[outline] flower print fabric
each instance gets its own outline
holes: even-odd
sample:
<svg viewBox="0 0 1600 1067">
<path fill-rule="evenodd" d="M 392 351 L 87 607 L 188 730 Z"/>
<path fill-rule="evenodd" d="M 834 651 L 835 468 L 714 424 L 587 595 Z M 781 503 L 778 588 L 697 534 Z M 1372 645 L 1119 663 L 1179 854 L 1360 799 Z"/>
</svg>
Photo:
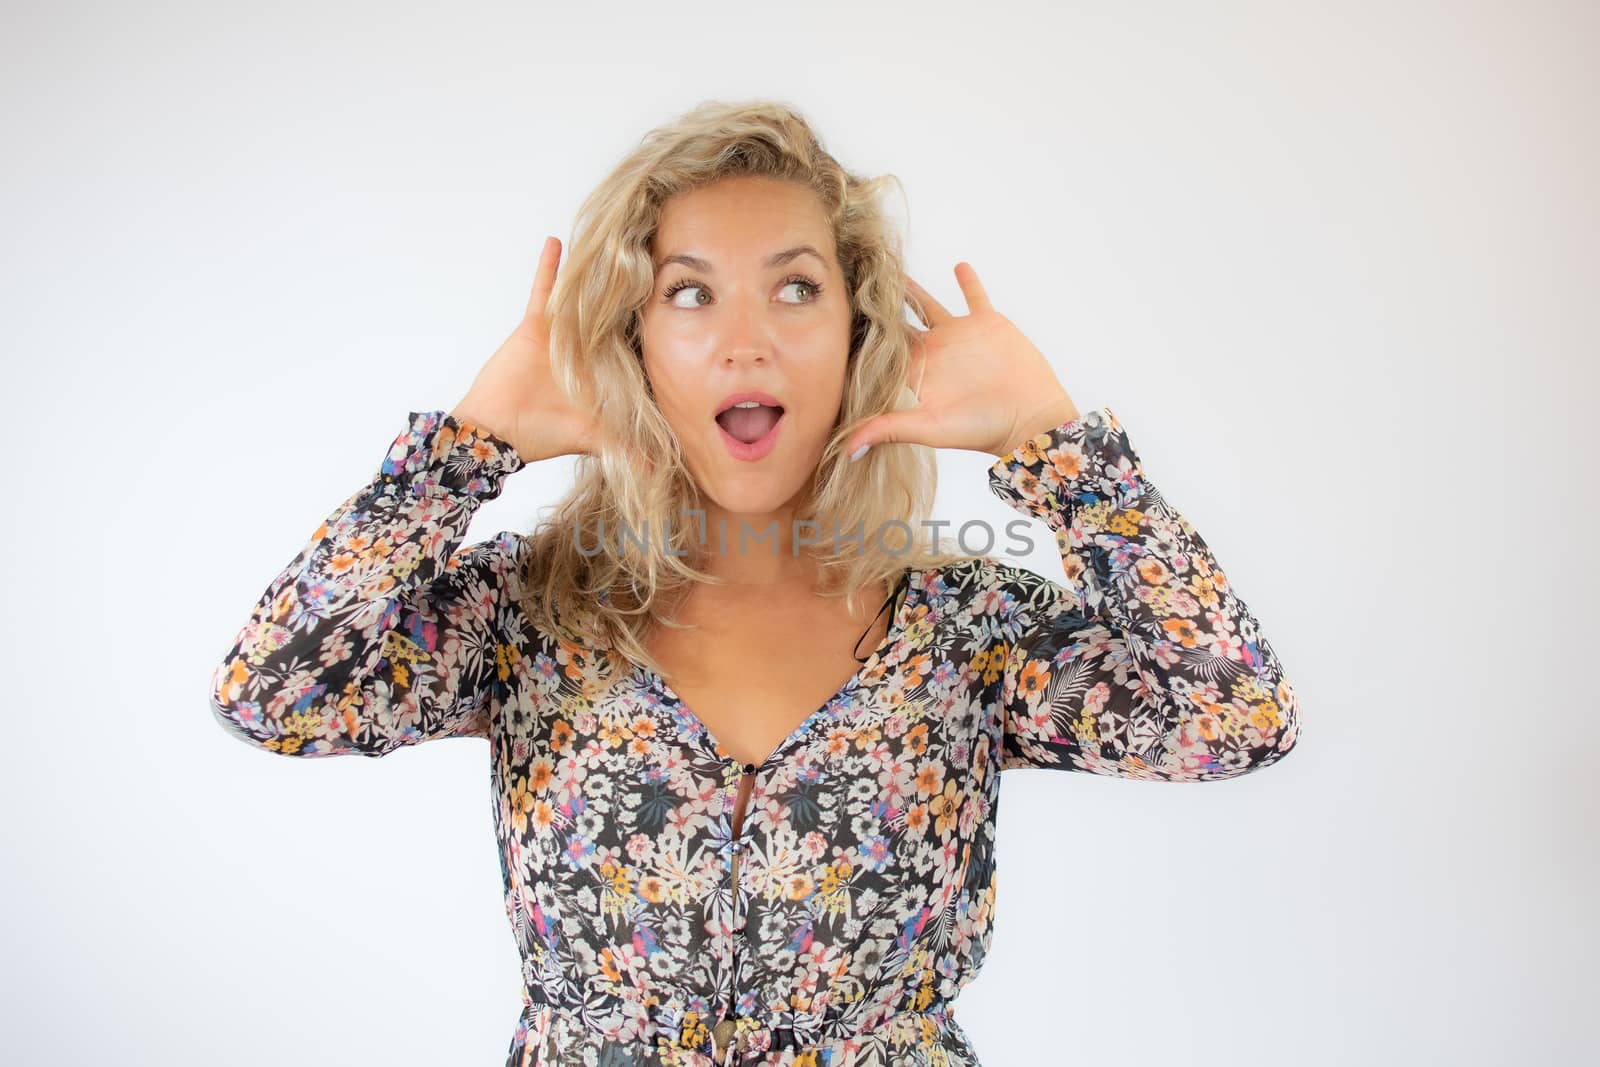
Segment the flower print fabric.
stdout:
<svg viewBox="0 0 1600 1067">
<path fill-rule="evenodd" d="M 761 765 L 740 766 L 657 674 L 536 629 L 518 605 L 522 536 L 509 531 L 461 548 L 470 517 L 523 463 L 508 443 L 444 412 L 413 412 L 372 482 L 335 509 L 268 588 L 212 677 L 211 707 L 226 728 L 255 746 L 290 756 L 379 755 L 441 737 L 485 737 L 508 916 L 522 961 L 522 1000 L 506 1067 L 706 1067 L 711 1064 L 977 1066 L 979 1058 L 953 1013 L 953 1001 L 982 966 L 993 930 L 996 816 L 1002 770 L 1031 767 L 1180 782 L 1220 780 L 1272 765 L 1293 747 L 1299 730 L 1298 700 L 1272 649 L 1198 533 L 1149 482 L 1118 418 L 1104 406 L 1032 438 L 989 468 L 991 490 L 1056 535 L 1065 585 L 986 556 L 910 572 L 882 643 L 829 701 L 809 714 Z M 750 790 L 735 836 L 733 818 L 742 782 Z"/>
</svg>

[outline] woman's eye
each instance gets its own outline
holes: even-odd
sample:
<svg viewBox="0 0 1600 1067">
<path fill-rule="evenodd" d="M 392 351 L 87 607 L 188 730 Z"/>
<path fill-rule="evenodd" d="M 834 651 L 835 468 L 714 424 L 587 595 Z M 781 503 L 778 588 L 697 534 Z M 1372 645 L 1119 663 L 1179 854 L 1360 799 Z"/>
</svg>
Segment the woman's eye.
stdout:
<svg viewBox="0 0 1600 1067">
<path fill-rule="evenodd" d="M 685 284 L 674 288 L 669 295 L 669 302 L 676 307 L 692 307 L 705 303 L 700 298 L 705 294 L 705 290 L 702 286 L 691 284 Z M 684 292 L 695 294 L 687 300 L 681 298 Z"/>
<path fill-rule="evenodd" d="M 710 301 L 709 292 L 703 284 L 683 279 L 669 287 L 662 295 L 669 306 L 687 309 L 707 305 Z M 785 292 L 794 287 L 803 291 L 799 299 L 782 299 L 787 303 L 803 305 L 815 302 L 822 290 L 821 285 L 808 279 L 796 277 L 786 281 L 779 292 Z M 683 293 L 692 294 L 684 298 Z"/>
<path fill-rule="evenodd" d="M 785 284 L 783 288 L 786 290 L 792 288 L 797 287 L 805 291 L 804 298 L 792 302 L 799 303 L 808 303 L 815 299 L 817 291 L 817 287 L 810 282 L 799 280 L 795 280 Z"/>
</svg>

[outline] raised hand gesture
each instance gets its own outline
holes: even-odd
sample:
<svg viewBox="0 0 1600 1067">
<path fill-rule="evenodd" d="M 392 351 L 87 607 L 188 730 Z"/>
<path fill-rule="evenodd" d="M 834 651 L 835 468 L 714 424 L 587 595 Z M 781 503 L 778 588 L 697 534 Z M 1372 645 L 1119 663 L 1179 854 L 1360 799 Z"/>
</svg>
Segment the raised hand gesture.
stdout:
<svg viewBox="0 0 1600 1067">
<path fill-rule="evenodd" d="M 593 405 L 585 395 L 571 401 L 557 385 L 550 363 L 550 332 L 546 310 L 555 283 L 562 247 L 558 238 L 546 237 L 530 297 L 521 321 L 479 372 L 467 394 L 450 414 L 479 426 L 512 445 L 525 463 L 566 454 L 597 451 L 598 427 Z"/>
<path fill-rule="evenodd" d="M 930 447 L 978 450 L 1000 457 L 1037 434 L 1078 417 L 1078 411 L 1043 354 L 1003 315 L 994 310 L 971 264 L 958 262 L 954 271 L 968 307 L 968 315 L 954 315 L 907 275 L 905 297 L 927 330 L 912 329 L 912 350 L 906 383 L 918 397 L 918 406 L 878 415 L 860 427 L 849 444 L 854 459 L 868 447 L 885 442 L 919 443 Z"/>
</svg>

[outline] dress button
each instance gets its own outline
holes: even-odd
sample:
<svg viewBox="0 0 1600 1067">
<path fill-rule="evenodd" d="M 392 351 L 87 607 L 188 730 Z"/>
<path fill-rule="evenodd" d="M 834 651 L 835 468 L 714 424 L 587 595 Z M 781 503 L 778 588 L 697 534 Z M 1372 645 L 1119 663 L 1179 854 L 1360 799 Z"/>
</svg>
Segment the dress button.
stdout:
<svg viewBox="0 0 1600 1067">
<path fill-rule="evenodd" d="M 733 1036 L 737 1025 L 735 1020 L 732 1016 L 724 1018 L 715 1025 L 712 1032 L 713 1040 L 712 1054 L 715 1056 L 730 1048 Z"/>
</svg>

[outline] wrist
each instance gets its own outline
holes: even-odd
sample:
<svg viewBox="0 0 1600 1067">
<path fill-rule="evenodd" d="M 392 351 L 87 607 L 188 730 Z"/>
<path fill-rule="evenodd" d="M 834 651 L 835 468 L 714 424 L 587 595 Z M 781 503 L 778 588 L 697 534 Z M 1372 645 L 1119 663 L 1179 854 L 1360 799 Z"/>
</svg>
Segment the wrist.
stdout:
<svg viewBox="0 0 1600 1067">
<path fill-rule="evenodd" d="M 458 421 L 499 438 L 505 440 L 501 418 L 496 414 L 487 412 L 477 405 L 469 401 L 463 401 L 450 410 L 449 414 Z"/>
<path fill-rule="evenodd" d="M 1010 439 L 1001 445 L 993 453 L 998 459 L 1009 455 L 1028 441 L 1041 434 L 1076 420 L 1081 414 L 1069 396 L 1063 392 L 1019 422 Z"/>
</svg>

